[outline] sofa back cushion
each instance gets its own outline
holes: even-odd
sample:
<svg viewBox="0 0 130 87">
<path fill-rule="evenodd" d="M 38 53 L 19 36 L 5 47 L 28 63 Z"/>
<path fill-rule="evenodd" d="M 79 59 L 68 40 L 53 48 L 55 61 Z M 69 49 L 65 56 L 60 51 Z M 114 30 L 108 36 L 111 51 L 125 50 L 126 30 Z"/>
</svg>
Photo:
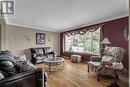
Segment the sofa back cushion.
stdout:
<svg viewBox="0 0 130 87">
<path fill-rule="evenodd" d="M 121 62 L 123 59 L 125 51 L 125 49 L 120 47 L 106 47 L 103 53 L 103 55 L 110 56 L 114 57 L 114 61 L 119 62 Z"/>
<path fill-rule="evenodd" d="M 0 51 L 0 69 L 6 78 L 7 77 L 11 75 L 16 74 L 20 72 L 19 68 L 17 67 L 17 63 L 15 59 L 15 58 L 11 52 L 7 51 Z"/>
<path fill-rule="evenodd" d="M 9 61 L 0 61 L 0 69 L 3 73 L 5 77 L 9 77 L 10 76 L 18 73 L 20 71 L 18 70 L 17 69 L 13 63 Z"/>
<path fill-rule="evenodd" d="M 41 48 L 31 48 L 31 52 L 33 53 L 40 54 L 44 54 L 43 49 Z"/>
<path fill-rule="evenodd" d="M 15 57 L 11 52 L 7 51 L 0 51 L 0 61 L 6 60 L 10 61 L 14 64 L 16 64 Z"/>
<path fill-rule="evenodd" d="M 124 54 L 125 50 L 123 48 L 119 47 L 106 47 L 103 53 L 105 55 L 116 57 L 123 57 L 121 56 L 120 55 L 120 54 Z"/>
<path fill-rule="evenodd" d="M 44 47 L 43 49 L 45 54 L 47 54 L 53 52 L 52 48 L 50 47 Z"/>
</svg>

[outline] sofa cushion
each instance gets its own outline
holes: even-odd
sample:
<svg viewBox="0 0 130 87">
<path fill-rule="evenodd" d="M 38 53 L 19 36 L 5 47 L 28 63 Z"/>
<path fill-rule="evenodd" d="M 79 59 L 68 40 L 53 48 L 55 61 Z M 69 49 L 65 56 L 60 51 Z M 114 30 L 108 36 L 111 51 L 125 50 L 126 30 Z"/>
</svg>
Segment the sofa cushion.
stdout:
<svg viewBox="0 0 130 87">
<path fill-rule="evenodd" d="M 4 79 L 5 77 L 1 71 L 0 72 L 0 80 Z"/>
<path fill-rule="evenodd" d="M 36 59 L 42 59 L 43 60 L 47 58 L 45 55 L 38 55 L 37 54 Z"/>
<path fill-rule="evenodd" d="M 30 48 L 31 52 L 37 54 L 44 54 L 43 49 L 41 48 Z"/>
<path fill-rule="evenodd" d="M 12 62 L 8 61 L 0 61 L 0 69 L 3 73 L 5 77 L 7 77 L 18 73 L 19 71 Z"/>
<path fill-rule="evenodd" d="M 89 64 L 91 64 L 96 67 L 99 67 L 100 66 L 100 62 L 94 62 L 90 61 Z"/>
<path fill-rule="evenodd" d="M 17 65 L 17 63 L 15 59 L 15 57 L 11 52 L 7 51 L 0 51 L 0 61 L 3 61 L 4 60 L 12 62 L 14 65 Z"/>
<path fill-rule="evenodd" d="M 111 56 L 102 56 L 102 60 L 100 61 L 107 62 L 113 62 L 115 58 Z"/>
<path fill-rule="evenodd" d="M 88 62 L 90 69 L 91 67 L 92 72 L 93 71 L 99 67 L 100 66 L 100 62 L 96 62 L 90 61 Z"/>
<path fill-rule="evenodd" d="M 36 60 L 37 65 L 39 63 L 43 63 L 45 61 L 41 59 L 37 59 L 39 60 Z"/>
<path fill-rule="evenodd" d="M 17 67 L 17 63 L 14 57 L 16 57 L 9 51 L 0 51 L 0 69 L 6 78 L 7 77 L 9 76 L 20 72 L 19 68 Z"/>
<path fill-rule="evenodd" d="M 46 54 L 47 58 L 53 58 L 55 56 L 52 54 L 47 54 L 47 56 Z"/>
<path fill-rule="evenodd" d="M 36 54 L 44 54 L 43 51 L 43 49 L 41 48 L 36 48 L 34 49 Z"/>
<path fill-rule="evenodd" d="M 44 53 L 47 54 L 52 52 L 54 51 L 50 48 L 52 47 L 44 47 L 46 48 L 42 48 L 44 49 Z"/>
</svg>

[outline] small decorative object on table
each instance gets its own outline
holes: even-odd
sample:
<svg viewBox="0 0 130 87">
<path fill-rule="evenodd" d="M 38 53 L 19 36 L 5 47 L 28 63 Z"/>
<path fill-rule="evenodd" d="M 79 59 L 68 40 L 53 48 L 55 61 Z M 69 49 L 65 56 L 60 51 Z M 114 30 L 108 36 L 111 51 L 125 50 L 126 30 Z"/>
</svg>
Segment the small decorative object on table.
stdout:
<svg viewBox="0 0 130 87">
<path fill-rule="evenodd" d="M 74 54 L 72 55 L 71 56 L 71 61 L 73 62 L 77 62 L 77 63 L 81 62 L 82 58 L 81 60 L 81 55 L 78 55 Z"/>
<path fill-rule="evenodd" d="M 114 62 L 111 64 L 105 66 L 108 68 L 109 68 L 113 69 L 115 73 L 114 82 L 107 86 L 108 87 L 120 87 L 117 83 L 118 76 L 117 72 L 123 70 L 124 68 L 123 69 L 123 64 L 122 63 Z"/>
</svg>

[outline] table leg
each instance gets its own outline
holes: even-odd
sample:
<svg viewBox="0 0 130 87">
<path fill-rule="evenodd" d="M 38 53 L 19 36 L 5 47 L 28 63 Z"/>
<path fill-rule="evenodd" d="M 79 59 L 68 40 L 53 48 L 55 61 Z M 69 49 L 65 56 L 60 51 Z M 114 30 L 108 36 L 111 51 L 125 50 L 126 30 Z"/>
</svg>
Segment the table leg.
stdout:
<svg viewBox="0 0 130 87">
<path fill-rule="evenodd" d="M 62 72 L 64 69 L 64 60 L 63 62 L 62 65 L 63 63 Z"/>
<path fill-rule="evenodd" d="M 51 74 L 51 63 L 49 63 L 49 71 Z"/>
<path fill-rule="evenodd" d="M 89 63 L 88 65 L 88 73 L 89 71 Z"/>
</svg>

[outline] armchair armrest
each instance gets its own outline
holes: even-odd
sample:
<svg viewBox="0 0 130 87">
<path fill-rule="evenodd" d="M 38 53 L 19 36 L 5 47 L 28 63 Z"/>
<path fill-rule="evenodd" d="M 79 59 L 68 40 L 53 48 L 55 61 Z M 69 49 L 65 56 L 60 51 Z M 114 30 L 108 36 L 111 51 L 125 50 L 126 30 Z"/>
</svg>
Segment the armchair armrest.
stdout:
<svg viewBox="0 0 130 87">
<path fill-rule="evenodd" d="M 96 70 L 98 74 L 98 72 L 102 73 L 100 71 L 107 69 L 106 68 L 107 63 L 108 64 L 112 64 L 110 63 L 112 62 L 102 61 L 101 60 L 100 65 Z"/>
<path fill-rule="evenodd" d="M 100 62 L 101 60 L 102 59 L 98 56 L 91 56 L 90 61 L 96 62 Z"/>
</svg>

